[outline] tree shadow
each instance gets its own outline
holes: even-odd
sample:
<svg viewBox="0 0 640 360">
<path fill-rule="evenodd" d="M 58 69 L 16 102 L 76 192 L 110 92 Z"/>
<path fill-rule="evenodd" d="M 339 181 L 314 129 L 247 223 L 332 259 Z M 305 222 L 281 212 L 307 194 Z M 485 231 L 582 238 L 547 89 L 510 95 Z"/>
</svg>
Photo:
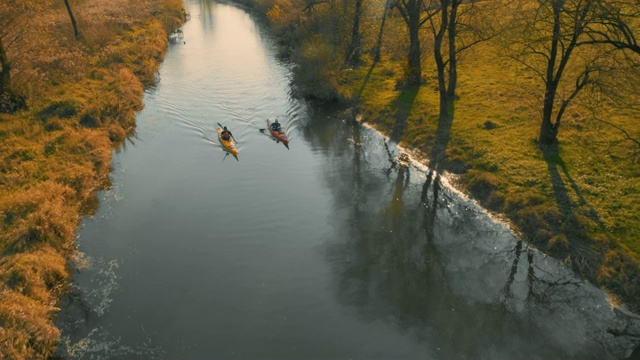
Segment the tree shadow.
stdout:
<svg viewBox="0 0 640 360">
<path fill-rule="evenodd" d="M 431 169 L 428 174 L 421 192 L 421 204 L 424 208 L 423 215 L 423 221 L 422 225 L 426 240 L 425 246 L 423 250 L 423 255 L 425 263 L 429 263 L 435 259 L 439 259 L 439 257 L 433 255 L 438 253 L 434 243 L 435 235 L 434 229 L 438 205 L 438 199 L 441 186 L 440 179 L 440 175 Z M 442 264 L 438 264 L 438 268 L 444 273 Z M 431 198 L 429 195 L 429 189 L 431 189 Z"/>
<path fill-rule="evenodd" d="M 453 120 L 446 117 L 440 116 L 439 119 L 434 141 L 429 157 L 429 167 L 435 171 L 440 172 L 442 171 L 446 164 L 446 151 L 450 140 L 450 136 Z"/>
<path fill-rule="evenodd" d="M 394 107 L 396 110 L 394 117 L 394 124 L 391 131 L 390 140 L 396 143 L 399 143 L 405 133 L 407 126 L 407 121 L 412 109 L 420 89 L 419 87 L 400 90 L 400 93 L 394 102 Z"/>
<path fill-rule="evenodd" d="M 563 234 L 567 237 L 569 258 L 572 268 L 581 274 L 593 276 L 604 256 L 603 246 L 595 247 L 596 243 L 588 234 L 584 224 L 580 219 L 582 214 L 577 214 L 575 210 L 579 205 L 589 208 L 585 215 L 598 226 L 602 233 L 606 235 L 606 229 L 594 208 L 588 205 L 579 187 L 571 176 L 564 162 L 559 153 L 558 144 L 546 146 L 542 149 L 548 169 L 554 194 L 561 218 L 561 229 Z M 571 192 L 576 196 L 577 202 L 571 199 Z"/>
<path fill-rule="evenodd" d="M 393 106 L 396 110 L 393 127 L 391 131 L 390 140 L 396 143 L 399 143 L 407 127 L 407 120 L 410 114 L 419 91 L 421 87 L 408 87 L 404 88 L 401 88 L 398 96 L 394 101 Z M 373 71 L 379 61 L 374 60 L 369 68 L 369 69 L 357 94 L 355 101 L 357 102 L 360 98 L 369 81 Z"/>
<path fill-rule="evenodd" d="M 217 4 L 207 0 L 200 0 L 199 3 L 201 22 L 205 29 L 213 29 L 215 23 L 214 19 L 213 10 Z"/>
<path fill-rule="evenodd" d="M 372 147 L 358 145 L 372 140 L 358 123 L 344 125 L 348 131 L 338 133 L 352 139 L 341 149 L 334 149 L 341 160 L 331 164 L 341 169 L 327 178 L 334 193 L 336 237 L 324 248 L 333 273 L 332 287 L 338 302 L 365 323 L 388 324 L 404 334 L 413 334 L 429 348 L 436 345 L 442 358 L 478 358 L 487 356 L 486 343 L 491 344 L 503 358 L 513 358 L 524 353 L 546 358 L 590 358 L 581 355 L 594 353 L 593 358 L 606 358 L 598 346 L 573 356 L 564 350 L 573 346 L 557 335 L 583 323 L 578 311 L 571 310 L 591 303 L 583 287 L 584 282 L 559 266 L 522 242 L 494 239 L 506 237 L 503 231 L 478 219 L 478 212 L 471 210 L 447 188 L 442 174 L 430 168 L 418 183 L 414 168 L 404 166 L 396 157 L 397 153 L 388 142 L 372 151 Z M 378 146 L 376 139 L 368 145 Z"/>
<path fill-rule="evenodd" d="M 357 98 L 360 98 L 365 88 L 368 83 L 372 73 L 378 62 L 378 60 L 374 60 L 371 65 L 359 90 L 358 91 Z"/>
</svg>

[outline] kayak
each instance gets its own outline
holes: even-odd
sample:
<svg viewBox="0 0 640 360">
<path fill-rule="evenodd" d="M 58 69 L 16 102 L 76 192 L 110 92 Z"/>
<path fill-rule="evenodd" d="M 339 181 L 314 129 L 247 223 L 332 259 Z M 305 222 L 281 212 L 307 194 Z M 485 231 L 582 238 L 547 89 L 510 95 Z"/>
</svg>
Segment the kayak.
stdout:
<svg viewBox="0 0 640 360">
<path fill-rule="evenodd" d="M 276 142 L 282 142 L 288 150 L 289 148 L 288 143 L 289 141 L 285 133 L 281 128 L 278 130 L 273 130 L 271 126 L 271 124 L 272 124 L 270 120 L 267 120 L 267 126 L 271 134 L 276 140 Z"/>
<path fill-rule="evenodd" d="M 233 155 L 236 160 L 238 160 L 238 151 L 233 140 L 232 139 L 228 140 L 223 139 L 221 136 L 222 130 L 223 132 L 222 128 L 218 128 L 217 130 L 219 142 L 221 143 L 224 148 L 224 152 L 225 151 Z"/>
</svg>

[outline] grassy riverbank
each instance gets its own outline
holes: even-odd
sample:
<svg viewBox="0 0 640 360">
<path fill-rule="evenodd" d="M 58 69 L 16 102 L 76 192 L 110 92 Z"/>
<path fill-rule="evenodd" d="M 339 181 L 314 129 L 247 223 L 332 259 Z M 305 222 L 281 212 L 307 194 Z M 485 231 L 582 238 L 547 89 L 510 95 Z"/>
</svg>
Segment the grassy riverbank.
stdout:
<svg viewBox="0 0 640 360">
<path fill-rule="evenodd" d="M 538 148 L 536 141 L 539 114 L 527 91 L 529 75 L 503 59 L 496 58 L 489 44 L 476 49 L 463 63 L 460 70 L 460 82 L 455 117 L 450 133 L 446 169 L 454 175 L 454 184 L 500 218 L 508 221 L 523 238 L 545 252 L 561 259 L 569 266 L 636 310 L 640 310 L 640 238 L 640 169 L 634 148 L 619 130 L 590 117 L 589 113 L 575 109 L 566 121 L 557 148 L 546 154 Z M 373 70 L 364 66 L 352 72 L 341 81 L 348 89 L 342 92 L 361 92 L 358 110 L 365 121 L 384 133 L 396 136 L 400 143 L 428 162 L 438 125 L 438 93 L 430 83 L 418 89 L 397 90 L 391 75 L 401 73 L 400 63 L 382 60 Z M 631 133 L 640 134 L 640 126 L 634 117 L 611 109 L 615 122 Z"/>
<path fill-rule="evenodd" d="M 640 174 L 638 140 L 640 136 L 640 125 L 637 121 L 638 112 L 602 103 L 595 118 L 586 105 L 590 99 L 578 97 L 566 114 L 557 145 L 542 151 L 536 142 L 540 126 L 543 90 L 533 74 L 518 64 L 509 60 L 496 42 L 485 42 L 467 51 L 459 60 L 459 80 L 454 118 L 446 151 L 445 169 L 454 175 L 454 184 L 489 210 L 509 223 L 527 241 L 545 252 L 562 260 L 583 276 L 611 293 L 614 302 L 621 301 L 640 312 Z M 355 68 L 343 66 L 344 54 L 351 38 L 352 8 L 319 2 L 313 5 L 298 1 L 260 0 L 253 8 L 268 19 L 282 46 L 282 53 L 296 64 L 294 77 L 303 96 L 342 102 L 352 107 L 362 119 L 428 162 L 438 128 L 438 95 L 435 69 L 427 30 L 423 30 L 423 73 L 426 83 L 420 87 L 400 89 L 395 86 L 407 71 L 403 66 L 408 44 L 406 27 L 397 13 L 386 20 L 380 59 L 373 67 L 372 55 L 379 28 L 383 2 L 366 2 L 360 26 L 363 55 L 361 65 Z"/>
<path fill-rule="evenodd" d="M 49 4 L 46 9 L 21 16 L 13 31 L 20 32 L 6 52 L 12 64 L 11 83 L 13 91 L 25 97 L 27 108 L 12 114 L 0 114 L 0 274 L 0 354 L 7 358 L 18 359 L 46 358 L 52 355 L 59 339 L 59 332 L 52 322 L 58 310 L 56 305 L 70 275 L 69 257 L 73 255 L 75 230 L 81 215 L 90 213 L 96 206 L 96 190 L 107 185 L 112 151 L 135 129 L 135 115 L 141 108 L 144 88 L 154 83 L 154 77 L 167 48 L 168 34 L 185 20 L 181 0 L 100 1 L 70 1 L 81 37 L 76 41 L 64 3 Z"/>
</svg>

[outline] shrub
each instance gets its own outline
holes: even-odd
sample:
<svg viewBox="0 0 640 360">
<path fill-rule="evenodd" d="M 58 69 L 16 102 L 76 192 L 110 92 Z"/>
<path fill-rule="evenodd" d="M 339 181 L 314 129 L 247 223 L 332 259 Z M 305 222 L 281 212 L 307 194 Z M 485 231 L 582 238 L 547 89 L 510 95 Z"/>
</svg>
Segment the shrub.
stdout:
<svg viewBox="0 0 640 360">
<path fill-rule="evenodd" d="M 293 54 L 293 59 L 297 66 L 294 71 L 294 82 L 300 95 L 306 98 L 330 101 L 338 100 L 341 98 L 338 92 L 338 72 L 334 69 L 339 69 L 340 60 L 335 52 L 335 49 L 326 42 L 318 35 L 312 37 L 302 45 L 300 49 Z"/>
</svg>

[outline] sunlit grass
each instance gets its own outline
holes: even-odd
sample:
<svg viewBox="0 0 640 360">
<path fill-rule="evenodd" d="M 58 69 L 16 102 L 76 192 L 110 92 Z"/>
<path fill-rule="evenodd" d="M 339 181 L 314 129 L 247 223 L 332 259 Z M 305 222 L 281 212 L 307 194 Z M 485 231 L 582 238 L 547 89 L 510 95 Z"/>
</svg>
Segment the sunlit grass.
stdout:
<svg viewBox="0 0 640 360">
<path fill-rule="evenodd" d="M 546 158 L 536 144 L 541 118 L 540 85 L 530 72 L 499 56 L 499 50 L 488 43 L 477 47 L 463 57 L 459 69 L 458 99 L 447 153 L 449 170 L 460 174 L 455 183 L 489 210 L 506 217 L 523 236 L 545 251 L 565 259 L 583 256 L 591 262 L 583 270 L 588 277 L 615 291 L 628 302 L 635 302 L 640 287 L 633 279 L 637 277 L 640 254 L 640 172 L 633 143 L 626 141 L 619 130 L 591 118 L 590 114 L 576 106 L 569 108 L 559 134 L 558 154 Z M 434 67 L 427 61 L 423 62 L 427 83 L 419 89 L 396 89 L 395 85 L 401 71 L 399 63 L 386 57 L 371 71 L 367 65 L 345 74 L 345 84 L 361 97 L 360 109 L 365 121 L 391 136 L 398 120 L 405 119 L 406 125 L 401 140 L 402 144 L 428 157 L 437 127 L 438 103 Z M 640 124 L 632 113 L 610 109 L 608 119 L 632 134 L 640 134 Z M 586 245 L 594 255 L 581 255 Z"/>
</svg>

